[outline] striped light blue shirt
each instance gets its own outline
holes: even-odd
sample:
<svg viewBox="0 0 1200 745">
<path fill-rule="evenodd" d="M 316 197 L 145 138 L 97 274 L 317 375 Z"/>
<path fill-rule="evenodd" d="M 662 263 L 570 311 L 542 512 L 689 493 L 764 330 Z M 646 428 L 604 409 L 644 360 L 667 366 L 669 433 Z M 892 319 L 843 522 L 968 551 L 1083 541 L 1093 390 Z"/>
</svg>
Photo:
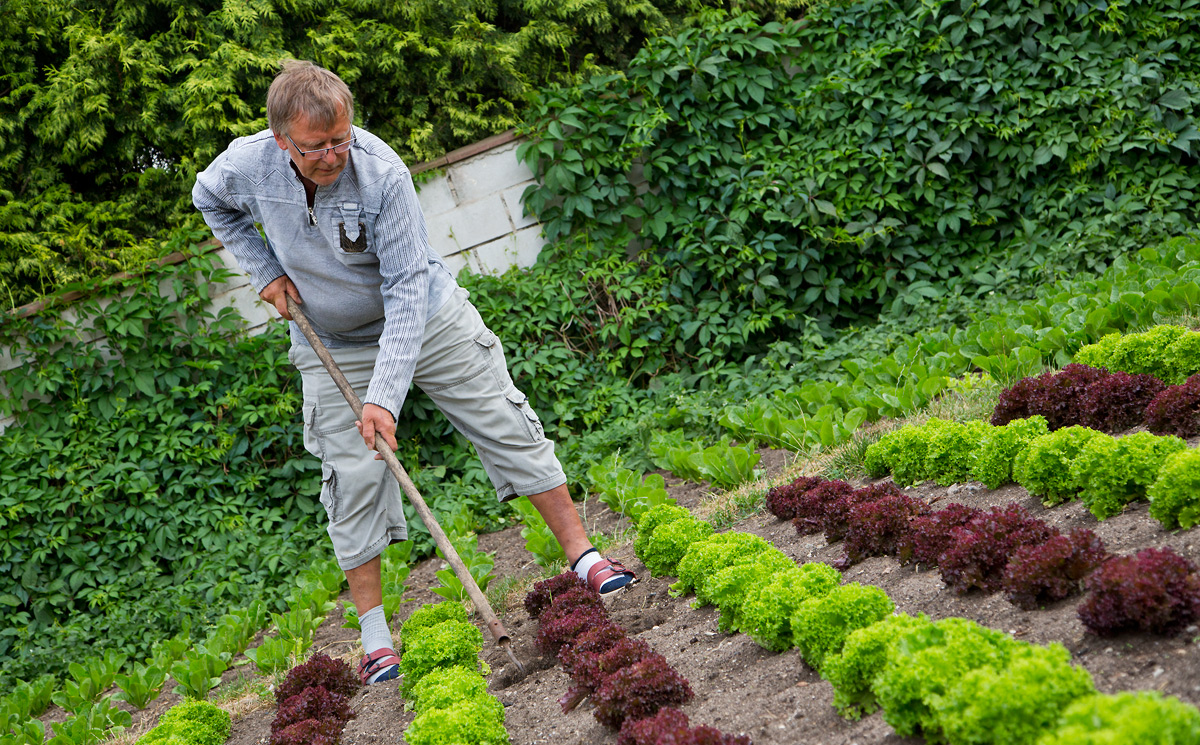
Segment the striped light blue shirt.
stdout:
<svg viewBox="0 0 1200 745">
<path fill-rule="evenodd" d="M 384 141 L 355 126 L 355 140 L 346 167 L 332 186 L 317 188 L 310 214 L 304 189 L 286 151 L 279 148 L 269 130 L 236 140 L 198 176 L 191 196 L 216 237 L 232 252 L 258 291 L 285 273 L 298 288 L 305 313 L 321 340 L 329 347 L 380 345 L 380 351 L 365 402 L 379 405 L 398 417 L 413 376 L 426 322 L 440 309 L 457 287 L 454 277 L 431 246 L 408 168 Z M 293 322 L 290 333 L 294 344 L 308 344 Z M 265 243 L 255 223 L 262 226 Z"/>
</svg>

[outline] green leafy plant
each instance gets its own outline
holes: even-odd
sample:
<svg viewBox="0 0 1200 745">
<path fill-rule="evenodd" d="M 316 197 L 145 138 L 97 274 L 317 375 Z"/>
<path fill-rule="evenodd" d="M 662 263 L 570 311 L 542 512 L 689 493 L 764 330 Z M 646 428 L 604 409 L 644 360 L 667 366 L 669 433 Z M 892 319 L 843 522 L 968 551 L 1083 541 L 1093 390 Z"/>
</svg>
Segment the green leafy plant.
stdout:
<svg viewBox="0 0 1200 745">
<path fill-rule="evenodd" d="M 127 702 L 136 709 L 143 709 L 151 701 L 157 698 L 166 679 L 166 671 L 154 665 L 135 664 L 127 674 L 118 674 L 114 677 L 120 690 L 113 696 Z"/>
<path fill-rule="evenodd" d="M 404 642 L 400 668 L 403 676 L 401 691 L 406 697 L 410 697 L 413 689 L 423 677 L 436 669 L 460 665 L 476 672 L 480 667 L 479 653 L 483 643 L 482 632 L 475 626 L 464 621 L 447 620 L 432 626 L 422 628 L 419 633 L 412 633 Z"/>
<path fill-rule="evenodd" d="M 677 565 L 691 545 L 713 534 L 714 530 L 710 523 L 689 516 L 661 524 L 655 527 L 637 555 L 652 574 L 663 575 L 673 574 Z"/>
<path fill-rule="evenodd" d="M 52 723 L 53 736 L 47 741 L 47 745 L 88 745 L 101 742 L 107 735 L 118 735 L 132 724 L 132 714 L 116 708 L 108 698 L 86 705 L 65 721 Z"/>
<path fill-rule="evenodd" d="M 873 681 L 886 667 L 889 657 L 889 652 L 904 634 L 931 625 L 924 613 L 916 617 L 903 614 L 887 617 L 873 624 L 851 631 L 846 637 L 840 653 L 827 655 L 819 673 L 834 686 L 833 703 L 843 717 L 856 720 L 875 711 L 878 704 L 873 688 Z"/>
<path fill-rule="evenodd" d="M 1038 745 L 1074 745 L 1078 743 L 1134 742 L 1158 745 L 1196 741 L 1200 736 L 1200 712 L 1173 697 L 1165 697 L 1157 691 L 1138 691 L 1104 695 L 1097 694 L 1081 697 L 1067 706 L 1054 726 L 1037 741 Z"/>
<path fill-rule="evenodd" d="M 1095 693 L 1092 677 L 1084 668 L 1070 665 L 1070 652 L 1059 644 L 1044 646 L 1024 645 L 1016 647 L 1006 663 L 999 668 L 983 667 L 967 670 L 958 681 L 949 686 L 945 697 L 931 698 L 937 728 L 949 742 L 991 743 L 996 745 L 1012 743 L 1034 743 L 1041 734 L 1057 722 L 1060 713 L 1076 699 Z"/>
<path fill-rule="evenodd" d="M 1018 454 L 1036 438 L 1049 433 L 1048 425 L 1045 418 L 1039 415 L 1014 421 L 1002 426 L 992 428 L 983 435 L 975 452 L 970 474 L 971 478 L 978 480 L 990 489 L 996 489 L 1013 480 L 1013 464 Z"/>
<path fill-rule="evenodd" d="M 1150 502 L 1149 514 L 1168 529 L 1179 527 L 1186 530 L 1200 523 L 1200 451 L 1186 450 L 1168 456 L 1163 462 L 1155 480 L 1146 491 Z"/>
<path fill-rule="evenodd" d="M 173 690 L 174 693 L 190 698 L 199 699 L 205 698 L 210 690 L 220 683 L 221 675 L 229 668 L 231 656 L 229 652 L 220 652 L 210 651 L 201 646 L 197 646 L 183 659 L 174 663 L 170 668 L 171 675 L 178 684 Z"/>
<path fill-rule="evenodd" d="M 277 636 L 271 636 L 263 639 L 261 643 L 256 647 L 246 650 L 245 654 L 255 665 L 259 671 L 268 674 L 283 672 L 291 668 L 303 655 L 310 645 L 306 640 L 294 638 L 285 638 Z"/>
<path fill-rule="evenodd" d="M 481 591 L 484 591 L 494 576 L 491 571 L 494 566 L 493 555 L 477 550 L 477 538 L 473 533 L 461 534 L 451 533 L 450 538 L 463 563 Z M 463 601 L 469 599 L 465 587 L 452 568 L 437 570 L 436 575 L 441 583 L 441 587 L 432 588 L 432 592 L 452 601 Z M 445 559 L 439 548 L 438 555 Z"/>
<path fill-rule="evenodd" d="M 778 571 L 749 586 L 738 611 L 739 630 L 751 637 L 757 644 L 773 651 L 782 651 L 795 645 L 793 621 L 796 613 L 806 600 L 824 596 L 838 586 L 841 577 L 837 570 L 827 564 L 813 562 Z M 717 606 L 723 605 L 718 598 Z"/>
<path fill-rule="evenodd" d="M 280 638 L 300 641 L 306 645 L 311 644 L 314 632 L 323 622 L 324 618 L 315 615 L 310 608 L 296 608 L 285 614 L 272 613 L 271 618 Z"/>
<path fill-rule="evenodd" d="M 68 665 L 72 680 L 64 681 L 62 688 L 52 695 L 53 702 L 69 712 L 77 712 L 97 700 L 111 686 L 126 660 L 128 656 L 110 649 L 103 658 L 95 657 L 86 659 L 86 664 L 75 662 Z"/>
<path fill-rule="evenodd" d="M 590 467 L 587 474 L 592 485 L 602 502 L 615 512 L 625 515 L 636 523 L 647 509 L 662 504 L 675 504 L 675 500 L 669 497 L 665 487 L 665 479 L 659 474 L 641 474 L 619 466 L 619 454 L 613 454 L 608 458 Z"/>
<path fill-rule="evenodd" d="M 159 720 L 158 724 L 138 740 L 138 745 L 174 745 L 174 743 L 186 743 L 186 745 L 223 745 L 229 736 L 231 728 L 231 719 L 228 713 L 207 701 L 192 699 L 187 699 L 168 710 Z"/>
<path fill-rule="evenodd" d="M 1073 475 L 1071 465 L 1087 443 L 1094 438 L 1106 438 L 1110 436 L 1079 426 L 1069 426 L 1036 438 L 1016 456 L 1013 466 L 1014 480 L 1032 494 L 1039 497 L 1046 506 L 1053 506 L 1075 498 L 1079 492 L 1080 484 Z"/>
<path fill-rule="evenodd" d="M 1172 436 L 1159 437 L 1146 432 L 1137 432 L 1118 438 L 1103 436 L 1093 437 L 1084 444 L 1070 466 L 1071 477 L 1080 486 L 1080 498 L 1097 519 L 1103 520 L 1120 513 L 1129 502 L 1147 498 L 1147 489 L 1155 482 L 1167 457 L 1186 449 L 1186 445 L 1182 439 Z"/>
<path fill-rule="evenodd" d="M 835 587 L 826 594 L 804 600 L 796 609 L 791 619 L 793 641 L 807 664 L 820 672 L 829 656 L 840 654 L 848 635 L 858 629 L 867 627 L 890 616 L 896 607 L 884 591 L 877 587 L 849 583 Z"/>
</svg>

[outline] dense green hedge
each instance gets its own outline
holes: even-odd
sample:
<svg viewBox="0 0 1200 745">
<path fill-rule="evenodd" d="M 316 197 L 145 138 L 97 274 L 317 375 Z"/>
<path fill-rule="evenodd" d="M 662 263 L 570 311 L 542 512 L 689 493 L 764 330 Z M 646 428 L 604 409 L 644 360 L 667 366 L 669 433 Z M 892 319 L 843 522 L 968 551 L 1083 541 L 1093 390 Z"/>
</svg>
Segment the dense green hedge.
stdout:
<svg viewBox="0 0 1200 745">
<path fill-rule="evenodd" d="M 623 74 L 605 75 L 542 95 L 522 153 L 543 180 L 525 196 L 557 246 L 545 254 L 548 276 L 564 263 L 572 268 L 565 297 L 542 300 L 517 290 L 520 300 L 550 311 L 533 315 L 525 325 L 543 340 L 542 358 L 574 348 L 597 349 L 613 368 L 634 379 L 689 363 L 701 367 L 762 350 L 765 341 L 815 328 L 828 335 L 885 310 L 898 314 L 956 294 L 1019 293 L 1065 273 L 1102 267 L 1117 254 L 1184 231 L 1196 222 L 1199 136 L 1193 111 L 1200 98 L 1200 6 L 1194 0 L 1090 1 L 1055 4 L 1022 0 L 874 0 L 856 3 L 818 3 L 802 22 L 761 26 L 752 19 L 706 14 L 704 24 L 681 35 L 653 39 Z M 621 261 L 627 249 L 637 252 L 633 263 Z M 560 285 L 543 276 L 540 287 Z"/>
<path fill-rule="evenodd" d="M 410 162 L 421 161 L 517 125 L 530 91 L 589 69 L 624 66 L 648 36 L 670 29 L 688 13 L 723 0 L 613 0 L 553 2 L 526 0 L 359 2 L 352 0 L 163 0 L 123 3 L 94 0 L 9 0 L 0 16 L 0 308 L 24 303 L 65 283 L 137 268 L 159 253 L 172 227 L 200 224 L 187 196 L 194 176 L 233 138 L 265 128 L 265 93 L 282 56 L 311 59 L 340 73 L 356 94 L 358 121 L 392 144 Z M 799 6 L 799 0 L 767 0 L 753 6 L 770 17 Z"/>
</svg>

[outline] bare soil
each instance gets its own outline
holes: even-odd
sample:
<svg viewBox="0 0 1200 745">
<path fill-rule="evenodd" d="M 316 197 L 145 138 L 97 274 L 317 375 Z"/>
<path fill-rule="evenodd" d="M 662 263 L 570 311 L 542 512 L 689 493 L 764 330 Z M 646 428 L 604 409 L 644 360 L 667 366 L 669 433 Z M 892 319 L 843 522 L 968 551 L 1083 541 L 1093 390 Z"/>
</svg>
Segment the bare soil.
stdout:
<svg viewBox="0 0 1200 745">
<path fill-rule="evenodd" d="M 719 633 L 715 608 L 691 608 L 691 597 L 673 598 L 668 590 L 673 577 L 651 577 L 626 541 L 607 552 L 640 575 L 641 581 L 609 604 L 610 615 L 632 635 L 646 641 L 690 681 L 696 698 L 683 709 L 694 724 L 709 724 L 729 733 L 747 733 L 757 745 L 806 743 L 898 745 L 922 740 L 898 737 L 877 713 L 856 722 L 840 718 L 832 706 L 832 687 L 802 661 L 795 650 L 778 655 L 761 648 L 744 635 Z M 928 614 L 931 618 L 964 617 L 1034 643 L 1061 642 L 1092 675 L 1102 693 L 1150 688 L 1200 706 L 1200 632 L 1195 625 L 1173 639 L 1134 632 L 1105 640 L 1087 632 L 1076 616 L 1078 596 L 1029 613 L 1010 604 L 999 594 L 956 595 L 943 585 L 935 568 L 902 567 L 892 558 L 872 558 L 846 570 L 845 579 L 884 588 L 901 612 Z M 615 742 L 615 731 L 597 724 L 588 701 L 565 715 L 558 702 L 570 683 L 555 659 L 540 655 L 534 644 L 536 626 L 518 604 L 524 593 L 516 592 L 507 608 L 496 607 L 512 639 L 512 648 L 527 670 L 523 675 L 489 639 L 482 654 L 491 668 L 490 689 L 507 708 L 506 726 L 513 744 L 596 745 Z M 955 501 L 980 508 L 1016 502 L 1064 532 L 1080 526 L 1094 530 L 1113 553 L 1131 553 L 1148 546 L 1169 546 L 1200 565 L 1200 528 L 1169 533 L 1147 514 L 1146 504 L 1134 504 L 1121 515 L 1098 523 L 1078 501 L 1047 510 L 1015 484 L 991 491 L 975 483 L 944 488 L 931 484 L 907 490 L 939 508 Z M 413 718 L 393 682 L 362 689 L 352 703 L 358 716 L 347 725 L 342 741 L 348 745 L 403 742 L 402 732 Z M 790 524 L 761 511 L 738 522 L 732 529 L 759 534 L 800 562 L 832 562 L 842 556 L 841 544 L 828 545 L 822 536 L 799 536 Z M 516 527 L 480 537 L 480 549 L 495 552 L 495 576 L 541 578 Z M 230 745 L 266 744 L 274 711 L 270 698 L 258 696 L 232 706 L 236 711 Z M 357 664 L 357 632 L 341 629 L 341 604 L 318 632 L 315 649 Z M 393 629 L 421 603 L 441 600 L 428 590 L 438 584 L 434 574 L 444 563 L 433 558 L 415 566 L 409 579 L 409 599 L 393 622 Z M 581 506 L 590 533 L 619 533 L 631 527 L 627 519 L 591 499 Z M 685 482 L 666 474 L 669 492 L 683 505 L 694 509 L 713 495 L 706 485 Z M 135 731 L 147 730 L 171 699 L 158 699 L 143 713 L 135 713 Z M 761 466 L 777 480 L 786 469 L 788 454 L 767 452 Z M 247 665 L 231 675 L 251 674 Z"/>
</svg>

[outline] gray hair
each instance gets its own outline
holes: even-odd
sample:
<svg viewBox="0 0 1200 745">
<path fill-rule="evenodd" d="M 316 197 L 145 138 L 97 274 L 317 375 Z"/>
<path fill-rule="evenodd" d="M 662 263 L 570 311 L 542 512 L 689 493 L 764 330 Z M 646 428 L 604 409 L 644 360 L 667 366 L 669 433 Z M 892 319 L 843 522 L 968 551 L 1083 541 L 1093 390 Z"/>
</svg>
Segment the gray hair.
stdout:
<svg viewBox="0 0 1200 745">
<path fill-rule="evenodd" d="M 336 74 L 309 61 L 285 59 L 282 63 L 282 69 L 270 85 L 267 96 L 267 112 L 270 129 L 279 134 L 287 134 L 292 124 L 304 117 L 317 129 L 327 130 L 333 126 L 342 113 L 353 123 L 353 99 L 349 88 Z"/>
</svg>

